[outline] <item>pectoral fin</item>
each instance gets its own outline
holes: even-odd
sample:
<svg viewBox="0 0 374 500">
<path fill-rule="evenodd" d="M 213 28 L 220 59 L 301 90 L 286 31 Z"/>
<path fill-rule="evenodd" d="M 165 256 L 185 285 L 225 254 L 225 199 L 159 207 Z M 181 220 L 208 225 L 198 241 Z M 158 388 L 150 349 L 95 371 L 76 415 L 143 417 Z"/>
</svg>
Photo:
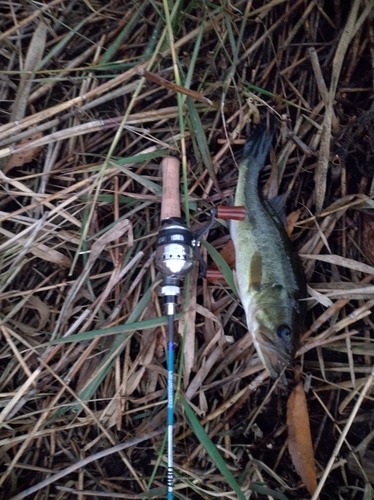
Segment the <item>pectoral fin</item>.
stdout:
<svg viewBox="0 0 374 500">
<path fill-rule="evenodd" d="M 250 262 L 249 275 L 249 287 L 256 290 L 260 290 L 262 282 L 262 260 L 261 255 L 257 252 L 255 252 Z"/>
</svg>

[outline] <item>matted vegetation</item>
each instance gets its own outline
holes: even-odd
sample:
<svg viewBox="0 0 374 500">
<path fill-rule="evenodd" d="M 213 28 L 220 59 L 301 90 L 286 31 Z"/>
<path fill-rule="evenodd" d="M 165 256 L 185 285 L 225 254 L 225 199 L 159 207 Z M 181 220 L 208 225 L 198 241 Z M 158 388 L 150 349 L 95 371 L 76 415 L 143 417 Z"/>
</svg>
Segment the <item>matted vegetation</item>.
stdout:
<svg viewBox="0 0 374 500">
<path fill-rule="evenodd" d="M 208 221 L 210 207 L 228 202 L 235 191 L 238 159 L 251 122 L 270 111 L 278 117 L 270 168 L 263 173 L 264 191 L 269 198 L 285 192 L 290 234 L 303 259 L 310 292 L 308 317 L 297 359 L 309 388 L 307 395 L 318 476 L 323 485 L 321 499 L 371 498 L 372 452 L 367 450 L 372 424 L 373 339 L 371 309 L 374 304 L 373 127 L 373 0 L 188 2 L 57 0 L 47 3 L 9 1 L 1 3 L 0 88 L 1 233 L 0 320 L 1 471 L 0 498 L 8 499 L 164 498 L 166 493 L 165 438 L 166 409 L 165 320 L 159 291 L 160 277 L 154 265 L 155 240 L 159 225 L 161 185 L 160 160 L 169 153 L 182 159 L 181 193 L 185 218 L 196 231 Z M 177 498 L 309 498 L 294 469 L 286 447 L 286 403 L 292 382 L 293 371 L 288 372 L 289 386 L 268 379 L 246 331 L 244 313 L 232 288 L 200 279 L 197 266 L 184 282 L 179 318 L 176 323 L 175 494 Z M 220 251 L 229 239 L 227 227 L 218 220 L 201 251 L 210 264 L 218 258 L 208 244 Z M 160 81 L 159 77 L 193 91 L 191 97 Z"/>
</svg>

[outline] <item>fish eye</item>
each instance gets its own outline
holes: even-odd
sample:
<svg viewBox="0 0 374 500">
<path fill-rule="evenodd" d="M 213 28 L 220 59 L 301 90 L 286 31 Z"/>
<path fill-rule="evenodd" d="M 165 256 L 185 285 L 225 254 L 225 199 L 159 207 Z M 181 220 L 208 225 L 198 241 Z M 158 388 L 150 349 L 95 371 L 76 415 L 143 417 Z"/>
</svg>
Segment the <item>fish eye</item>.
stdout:
<svg viewBox="0 0 374 500">
<path fill-rule="evenodd" d="M 276 332 L 278 337 L 283 340 L 287 340 L 289 339 L 291 335 L 291 331 L 289 327 L 286 325 L 279 325 Z"/>
</svg>

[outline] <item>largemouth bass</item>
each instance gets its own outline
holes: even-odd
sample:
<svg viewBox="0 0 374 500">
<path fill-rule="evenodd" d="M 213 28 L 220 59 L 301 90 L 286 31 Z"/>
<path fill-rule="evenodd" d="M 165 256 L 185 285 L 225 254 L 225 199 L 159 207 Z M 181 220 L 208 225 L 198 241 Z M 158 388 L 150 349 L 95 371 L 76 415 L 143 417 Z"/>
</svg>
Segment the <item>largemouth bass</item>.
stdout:
<svg viewBox="0 0 374 500">
<path fill-rule="evenodd" d="M 270 202 L 264 199 L 259 189 L 259 175 L 269 151 L 273 134 L 267 132 L 265 125 L 260 125 L 251 134 L 245 145 L 239 167 L 239 175 L 235 198 L 235 206 L 246 206 L 246 217 L 244 221 L 231 221 L 230 230 L 235 249 L 236 259 L 236 274 L 240 298 L 246 315 L 247 325 L 253 339 L 258 355 L 271 376 L 277 377 L 285 365 L 291 365 L 296 350 L 305 312 L 305 302 L 298 301 L 306 295 L 305 277 L 301 263 L 291 244 L 284 226 Z"/>
</svg>

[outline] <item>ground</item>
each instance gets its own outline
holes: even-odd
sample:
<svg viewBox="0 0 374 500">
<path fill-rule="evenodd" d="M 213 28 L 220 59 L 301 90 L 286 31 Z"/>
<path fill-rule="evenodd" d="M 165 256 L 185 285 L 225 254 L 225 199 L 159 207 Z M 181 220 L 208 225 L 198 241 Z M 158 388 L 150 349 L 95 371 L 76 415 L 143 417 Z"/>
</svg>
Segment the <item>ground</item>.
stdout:
<svg viewBox="0 0 374 500">
<path fill-rule="evenodd" d="M 166 494 L 166 324 L 154 254 L 159 223 L 162 186 L 160 163 L 167 154 L 181 159 L 180 184 L 182 215 L 194 232 L 206 226 L 213 206 L 231 203 L 238 176 L 237 165 L 245 139 L 254 123 L 274 116 L 277 130 L 260 188 L 268 199 L 282 193 L 290 237 L 302 260 L 309 289 L 308 310 L 294 369 L 276 381 L 269 379 L 253 347 L 238 298 L 230 286 L 200 278 L 198 264 L 183 282 L 175 330 L 175 497 L 180 498 L 311 498 L 295 469 L 287 448 L 286 404 L 297 373 L 305 385 L 318 480 L 323 482 L 320 499 L 371 499 L 371 451 L 364 442 L 355 455 L 352 451 L 371 433 L 374 419 L 372 399 L 374 236 L 373 199 L 373 0 L 213 2 L 99 1 L 9 2 L 1 4 L 0 87 L 0 250 L 1 261 L 0 440 L 0 499 L 164 498 Z M 208 266 L 223 264 L 212 248 L 226 253 L 229 233 L 225 223 L 216 221 L 200 251 Z M 344 428 L 348 432 L 331 465 L 330 460 Z"/>
</svg>

